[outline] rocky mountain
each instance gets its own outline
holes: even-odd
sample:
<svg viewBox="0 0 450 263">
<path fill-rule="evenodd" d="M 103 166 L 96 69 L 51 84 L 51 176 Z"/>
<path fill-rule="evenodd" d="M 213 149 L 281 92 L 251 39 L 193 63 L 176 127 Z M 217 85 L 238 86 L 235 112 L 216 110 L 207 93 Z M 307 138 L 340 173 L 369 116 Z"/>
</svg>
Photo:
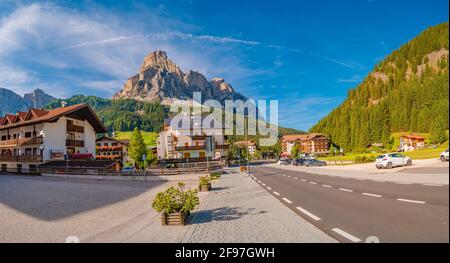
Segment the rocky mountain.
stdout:
<svg viewBox="0 0 450 263">
<path fill-rule="evenodd" d="M 6 113 L 15 113 L 18 111 L 24 111 L 32 107 L 37 108 L 42 108 L 47 104 L 55 99 L 55 98 L 47 94 L 44 91 L 37 89 L 30 93 L 26 94 L 22 97 L 14 92 L 8 89 L 0 88 L 0 117 Z"/>
<path fill-rule="evenodd" d="M 449 127 L 449 67 L 449 22 L 429 28 L 394 52 L 376 66 L 373 71 L 364 79 L 360 85 L 348 92 L 348 98 L 327 116 L 316 124 L 310 131 L 323 133 L 330 137 L 333 142 L 347 151 L 364 148 L 373 143 L 383 143 L 388 150 L 393 144 L 391 133 L 396 132 L 413 132 L 430 133 L 430 142 L 436 144 L 441 143 L 447 139 L 446 132 Z"/>
<path fill-rule="evenodd" d="M 139 73 L 129 78 L 124 85 L 123 89 L 117 92 L 113 98 L 114 100 L 127 98 L 145 101 L 151 101 L 160 102 L 161 104 L 168 105 L 176 101 L 192 101 L 192 96 L 193 92 L 202 92 L 202 100 L 215 99 L 220 101 L 241 99 L 246 101 L 246 97 L 234 91 L 230 84 L 226 83 L 223 78 L 214 78 L 209 81 L 200 73 L 194 71 L 182 72 L 180 68 L 173 62 L 169 59 L 164 51 L 154 51 L 145 57 Z"/>
</svg>

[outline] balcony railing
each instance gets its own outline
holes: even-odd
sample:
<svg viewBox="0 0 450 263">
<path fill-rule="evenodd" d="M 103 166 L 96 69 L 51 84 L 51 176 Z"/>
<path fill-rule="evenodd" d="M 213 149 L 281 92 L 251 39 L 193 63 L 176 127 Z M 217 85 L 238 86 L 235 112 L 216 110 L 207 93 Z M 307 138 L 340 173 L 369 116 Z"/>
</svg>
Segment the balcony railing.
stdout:
<svg viewBox="0 0 450 263">
<path fill-rule="evenodd" d="M 75 125 L 67 125 L 67 132 L 73 132 L 80 133 L 84 133 L 84 127 Z"/>
<path fill-rule="evenodd" d="M 67 139 L 66 142 L 66 146 L 69 147 L 84 147 L 84 141 L 77 140 Z"/>
<path fill-rule="evenodd" d="M 123 150 L 123 146 L 119 145 L 120 146 L 96 146 L 96 149 L 98 152 L 103 151 L 121 151 Z"/>
<path fill-rule="evenodd" d="M 206 150 L 205 145 L 200 145 L 202 146 L 181 146 L 175 147 L 175 150 L 178 151 L 183 151 L 200 150 Z M 229 149 L 229 145 L 217 145 L 216 143 L 215 148 L 216 149 Z"/>
<path fill-rule="evenodd" d="M 10 140 L 0 141 L 0 147 L 7 147 L 25 145 L 31 145 L 42 144 L 43 142 L 43 137 L 39 136 L 41 137 L 34 137 L 26 138 L 14 139 Z"/>
<path fill-rule="evenodd" d="M 22 155 L 18 156 L 8 155 L 0 155 L 0 161 L 5 162 L 42 162 L 43 160 L 43 159 L 42 155 Z"/>
</svg>

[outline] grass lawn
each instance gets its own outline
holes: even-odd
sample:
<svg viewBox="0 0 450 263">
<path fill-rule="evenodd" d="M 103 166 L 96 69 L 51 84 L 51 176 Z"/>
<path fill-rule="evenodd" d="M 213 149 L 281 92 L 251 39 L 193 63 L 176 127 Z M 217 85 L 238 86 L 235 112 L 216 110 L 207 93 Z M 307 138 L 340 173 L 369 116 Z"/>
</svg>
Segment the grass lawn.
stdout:
<svg viewBox="0 0 450 263">
<path fill-rule="evenodd" d="M 320 160 L 325 161 L 353 161 L 356 156 L 364 156 L 368 157 L 371 156 L 375 156 L 379 155 L 376 153 L 364 154 L 350 153 L 345 154 L 347 155 L 341 156 L 322 157 L 317 158 Z"/>
<path fill-rule="evenodd" d="M 149 132 L 141 131 L 144 141 L 144 143 L 148 146 L 156 146 L 156 142 L 158 135 L 158 133 L 154 132 Z M 126 132 L 116 132 L 115 135 L 115 139 L 122 140 L 128 140 L 130 139 L 133 132 L 134 131 L 128 131 Z"/>
<path fill-rule="evenodd" d="M 413 159 L 422 159 L 439 158 L 441 153 L 447 148 L 445 147 L 440 147 L 436 149 L 426 149 L 413 151 L 404 153 L 406 155 Z"/>
</svg>

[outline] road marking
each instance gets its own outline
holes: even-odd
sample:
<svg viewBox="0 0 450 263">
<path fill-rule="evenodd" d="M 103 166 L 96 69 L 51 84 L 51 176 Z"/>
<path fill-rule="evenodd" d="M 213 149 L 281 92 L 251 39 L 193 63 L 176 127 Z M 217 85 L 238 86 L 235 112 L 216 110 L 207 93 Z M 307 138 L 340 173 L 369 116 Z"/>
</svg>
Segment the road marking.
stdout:
<svg viewBox="0 0 450 263">
<path fill-rule="evenodd" d="M 290 204 L 292 204 L 292 200 L 291 202 L 290 200 L 286 198 L 282 198 L 284 201 Z"/>
<path fill-rule="evenodd" d="M 382 197 L 382 195 L 367 193 L 361 193 L 364 195 L 374 197 Z"/>
<path fill-rule="evenodd" d="M 318 221 L 322 219 L 320 218 L 306 210 L 300 207 L 296 207 L 296 209 L 308 216 L 312 218 L 313 220 Z"/>
<path fill-rule="evenodd" d="M 347 192 L 353 192 L 353 190 L 343 188 L 339 188 L 339 190 Z"/>
<path fill-rule="evenodd" d="M 266 184 L 262 183 L 263 186 L 266 186 Z"/>
<path fill-rule="evenodd" d="M 321 185 L 324 187 L 328 188 L 332 188 L 332 186 L 328 185 Z"/>
<path fill-rule="evenodd" d="M 438 184 L 422 184 L 425 186 L 437 187 L 441 187 L 444 185 Z"/>
<path fill-rule="evenodd" d="M 380 183 L 384 183 L 387 181 L 379 180 L 372 180 L 372 181 Z"/>
<path fill-rule="evenodd" d="M 404 199 L 400 199 L 400 198 L 396 200 L 400 201 L 413 203 L 424 204 L 427 202 L 414 200 Z"/>
<path fill-rule="evenodd" d="M 304 179 L 300 179 L 302 180 L 301 181 L 306 182 L 308 181 Z"/>
<path fill-rule="evenodd" d="M 360 242 L 362 241 L 358 238 L 338 228 L 334 228 L 331 230 L 342 236 L 353 242 Z"/>
<path fill-rule="evenodd" d="M 268 190 L 271 190 L 273 188 L 267 187 Z"/>
<path fill-rule="evenodd" d="M 405 185 L 409 185 L 413 183 L 403 182 L 394 182 L 397 184 Z"/>
<path fill-rule="evenodd" d="M 318 183 L 312 181 L 308 183 L 315 185 Z"/>
<path fill-rule="evenodd" d="M 295 180 L 298 180 L 300 178 L 294 177 Z"/>
<path fill-rule="evenodd" d="M 284 177 L 287 175 L 283 174 Z"/>
<path fill-rule="evenodd" d="M 280 194 L 279 193 L 274 191 L 273 193 L 278 196 L 280 196 Z"/>
</svg>

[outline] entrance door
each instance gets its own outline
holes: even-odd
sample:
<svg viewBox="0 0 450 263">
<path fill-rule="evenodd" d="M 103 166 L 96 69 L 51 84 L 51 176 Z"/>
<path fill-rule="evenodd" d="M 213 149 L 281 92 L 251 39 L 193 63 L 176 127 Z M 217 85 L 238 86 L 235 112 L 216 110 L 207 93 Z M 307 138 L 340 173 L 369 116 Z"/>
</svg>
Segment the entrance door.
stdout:
<svg viewBox="0 0 450 263">
<path fill-rule="evenodd" d="M 7 165 L 6 164 L 2 164 L 1 167 L 1 171 L 6 172 L 7 170 Z"/>
<path fill-rule="evenodd" d="M 17 164 L 17 173 L 22 173 L 22 164 Z"/>
<path fill-rule="evenodd" d="M 188 152 L 186 152 L 183 154 L 184 158 L 190 158 L 190 153 Z"/>
</svg>

